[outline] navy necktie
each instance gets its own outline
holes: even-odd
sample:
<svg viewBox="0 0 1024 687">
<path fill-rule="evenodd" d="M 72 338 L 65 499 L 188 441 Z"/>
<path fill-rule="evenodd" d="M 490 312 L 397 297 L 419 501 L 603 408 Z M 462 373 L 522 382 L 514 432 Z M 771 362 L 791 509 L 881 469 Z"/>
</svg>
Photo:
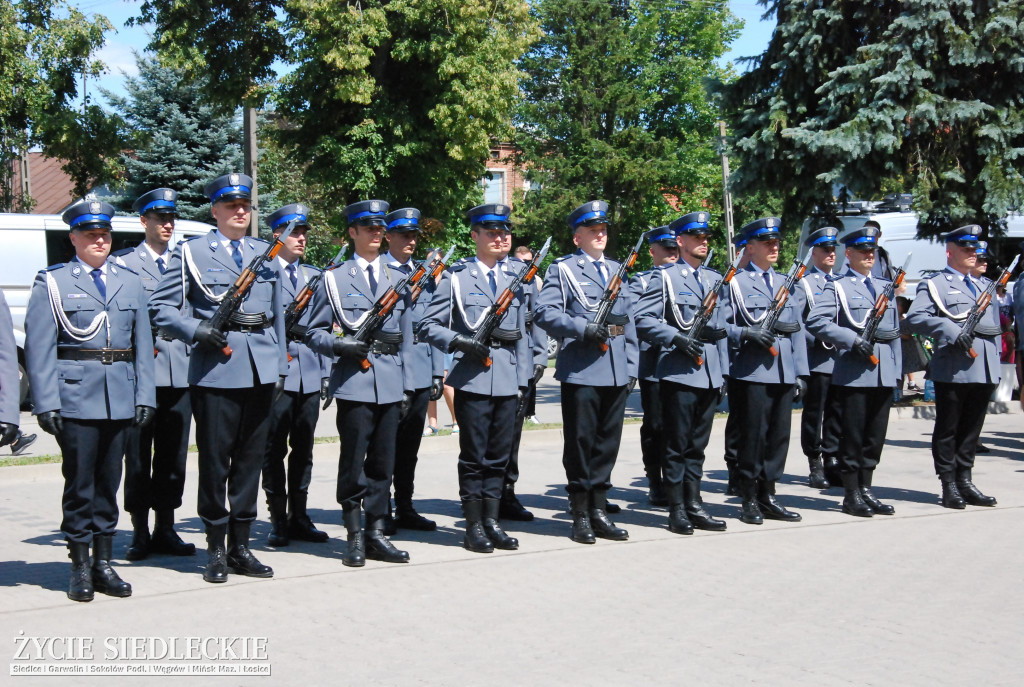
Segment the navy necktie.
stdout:
<svg viewBox="0 0 1024 687">
<path fill-rule="evenodd" d="M 972 295 L 977 296 L 977 290 L 973 284 L 973 281 L 968 274 L 964 279 L 966 286 Z"/>
<path fill-rule="evenodd" d="M 239 269 L 242 270 L 242 256 L 240 248 L 240 240 L 231 240 L 230 244 L 232 248 L 231 253 L 233 259 Z"/>
<path fill-rule="evenodd" d="M 876 292 L 870 277 L 866 277 L 864 282 L 873 299 L 877 298 Z"/>
<path fill-rule="evenodd" d="M 164 274 L 166 269 L 165 263 L 163 257 L 157 257 L 156 263 L 161 274 Z"/>
<path fill-rule="evenodd" d="M 770 293 L 774 293 L 773 290 L 771 275 L 768 271 L 763 271 L 763 277 L 764 281 Z"/>
<path fill-rule="evenodd" d="M 594 264 L 596 268 L 602 283 L 602 285 L 607 285 L 607 279 L 605 274 L 604 265 L 603 261 L 595 261 Z"/>
<path fill-rule="evenodd" d="M 496 281 L 495 276 L 495 272 L 496 271 L 492 270 L 488 272 L 488 279 L 491 291 L 493 295 L 496 295 L 497 289 Z"/>
<path fill-rule="evenodd" d="M 91 276 L 104 303 L 106 302 L 106 291 L 105 284 L 103 280 L 103 274 L 102 269 L 96 268 L 91 271 Z"/>
<path fill-rule="evenodd" d="M 406 274 L 411 274 L 412 270 L 412 266 L 408 264 L 400 265 L 400 269 Z"/>
<path fill-rule="evenodd" d="M 375 277 L 372 264 L 367 265 L 367 277 L 368 281 L 371 291 L 375 293 L 377 289 L 377 281 Z"/>
<path fill-rule="evenodd" d="M 289 264 L 287 268 L 288 273 L 293 290 L 297 288 L 297 281 L 296 268 L 294 264 Z"/>
</svg>

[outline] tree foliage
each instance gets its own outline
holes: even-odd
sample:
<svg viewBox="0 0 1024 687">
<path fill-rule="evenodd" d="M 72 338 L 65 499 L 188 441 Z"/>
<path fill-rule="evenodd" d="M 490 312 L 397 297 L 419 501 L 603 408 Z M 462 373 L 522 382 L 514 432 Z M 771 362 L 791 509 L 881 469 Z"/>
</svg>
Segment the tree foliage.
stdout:
<svg viewBox="0 0 1024 687">
<path fill-rule="evenodd" d="M 48 156 L 65 160 L 64 169 L 74 180 L 76 196 L 84 195 L 96 180 L 109 178 L 116 173 L 116 155 L 120 147 L 119 122 L 88 101 L 79 103 L 78 79 L 84 75 L 97 76 L 104 71 L 103 63 L 90 58 L 91 53 L 102 45 L 105 32 L 113 28 L 101 14 L 88 18 L 62 0 L 42 0 L 24 1 L 0 0 L 0 207 L 26 209 L 29 202 L 10 189 L 13 159 L 33 146 L 41 145 Z"/>
<path fill-rule="evenodd" d="M 123 117 L 131 131 L 130 150 L 122 155 L 121 162 L 125 170 L 125 182 L 116 204 L 123 210 L 130 210 L 134 198 L 154 188 L 167 187 L 179 191 L 177 207 L 183 219 L 209 220 L 209 204 L 204 192 L 205 183 L 216 177 L 240 169 L 242 162 L 240 125 L 235 117 L 218 113 L 204 96 L 203 83 L 182 79 L 180 73 L 152 56 L 141 55 L 137 57 L 138 76 L 126 78 L 126 97 L 105 94 L 111 104 Z"/>
</svg>

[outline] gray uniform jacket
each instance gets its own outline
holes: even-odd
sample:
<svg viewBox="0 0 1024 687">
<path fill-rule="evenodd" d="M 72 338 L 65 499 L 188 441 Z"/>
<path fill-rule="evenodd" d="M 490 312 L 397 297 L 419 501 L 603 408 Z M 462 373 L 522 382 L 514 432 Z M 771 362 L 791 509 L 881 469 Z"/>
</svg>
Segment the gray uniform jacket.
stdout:
<svg viewBox="0 0 1024 687">
<path fill-rule="evenodd" d="M 809 371 L 813 373 L 832 374 L 837 354 L 836 347 L 816 336 L 805 325 L 806 338 L 805 344 L 807 353 Z M 827 274 L 812 266 L 805 274 L 798 284 L 803 294 L 805 304 L 803 316 L 806 325 L 810 313 L 822 295 L 826 286 L 836 276 Z"/>
<path fill-rule="evenodd" d="M 405 287 L 401 297 L 380 329 L 379 340 L 397 344 L 398 352 L 394 354 L 370 352 L 368 359 L 371 364 L 369 369 L 363 371 L 360 360 L 340 356 L 334 363 L 328 392 L 339 400 L 383 405 L 402 401 L 404 391 L 414 391 L 415 387 L 411 361 L 415 355 L 409 292 Z M 327 356 L 333 355 L 334 323 L 338 324 L 347 336 L 357 331 L 365 316 L 392 285 L 397 286 L 406 275 L 396 267 L 385 265 L 377 282 L 377 289 L 373 292 L 355 257 L 326 274 L 311 302 L 311 316 L 306 341 L 313 350 Z"/>
<path fill-rule="evenodd" d="M 535 318 L 542 328 L 550 335 L 561 339 L 562 345 L 557 357 L 555 378 L 560 381 L 584 386 L 623 386 L 639 375 L 639 347 L 632 312 L 633 305 L 628 283 L 624 283 L 614 304 L 607 324 L 624 326 L 625 334 L 608 339 L 608 350 L 603 352 L 597 344 L 582 339 L 586 325 L 595 318 L 605 287 L 592 260 L 581 251 L 576 253 L 558 259 L 548 268 L 537 304 Z M 607 275 L 610 280 L 620 267 L 618 262 L 604 257 Z"/>
<path fill-rule="evenodd" d="M 890 332 L 894 339 L 886 341 L 874 341 L 874 355 L 879 361 L 878 366 L 872 366 L 869 361 L 851 350 L 873 307 L 876 299 L 866 287 L 863 276 L 849 270 L 845 274 L 830 281 L 821 295 L 817 297 L 806 323 L 807 329 L 816 337 L 829 343 L 837 352 L 831 383 L 838 386 L 861 387 L 896 387 L 902 379 L 902 346 L 899 337 L 899 320 L 894 298 L 890 301 L 877 332 Z M 873 275 L 872 282 L 877 295 L 891 283 Z"/>
<path fill-rule="evenodd" d="M 288 373 L 281 285 L 276 266 L 264 262 L 241 307 L 241 311 L 248 314 L 265 313 L 271 326 L 257 332 L 225 331 L 232 353 L 230 357 L 205 345 L 194 346 L 190 355 L 189 385 L 227 389 L 251 388 L 259 384 L 273 384 Z M 213 316 L 219 305 L 215 298 L 225 293 L 240 275 L 241 271 L 220 241 L 215 230 L 207 234 L 180 242 L 173 251 L 170 264 L 149 302 L 153 323 L 165 333 L 186 342 L 193 342 L 200 322 Z M 242 242 L 243 269 L 256 257 L 266 251 L 267 241 L 246 236 Z M 182 312 L 186 303 L 191 304 L 191 312 Z"/>
<path fill-rule="evenodd" d="M 533 365 L 541 365 L 546 367 L 548 360 L 547 343 L 548 335 L 537 323 L 535 315 L 536 302 L 540 291 L 539 280 L 535 278 L 523 286 L 526 305 L 526 331 L 530 349 L 533 355 Z M 518 258 L 511 257 L 507 258 L 509 270 L 513 270 L 518 274 L 528 268 L 528 263 Z"/>
<path fill-rule="evenodd" d="M 936 382 L 997 384 L 1000 378 L 1000 337 L 980 335 L 986 330 L 997 333 L 1000 329 L 997 305 L 989 305 L 981 320 L 973 346 L 979 357 L 972 358 L 953 344 L 961 331 L 963 319 L 981 294 L 982 284 L 974 279 L 977 296 L 970 293 L 960 274 L 948 267 L 918 284 L 917 293 L 905 320 L 911 331 L 934 338 L 936 348 L 928 369 L 927 377 Z"/>
<path fill-rule="evenodd" d="M 415 389 L 430 388 L 433 377 L 444 377 L 444 354 L 421 337 L 421 326 L 433 295 L 436 290 L 436 282 L 429 281 L 411 307 L 412 326 L 414 342 L 413 354 L 410 360 L 410 371 L 413 377 L 413 384 Z M 389 264 L 401 269 L 398 262 L 389 254 L 385 254 L 384 258 Z M 417 265 L 410 264 L 413 272 Z"/>
<path fill-rule="evenodd" d="M 519 390 L 527 387 L 532 376 L 532 356 L 526 332 L 526 313 L 524 288 L 521 284 L 497 327 L 507 337 L 521 335 L 510 345 L 492 346 L 490 350 L 492 365 L 488 367 L 476 356 L 456 351 L 445 383 L 463 391 L 487 396 L 504 397 L 516 395 Z M 432 298 L 421 329 L 421 335 L 439 349 L 447 351 L 451 342 L 457 334 L 472 336 L 479 326 L 484 315 L 514 278 L 504 270 L 498 268 L 496 276 L 497 295 L 493 294 L 483 272 L 478 268 L 475 258 L 455 265 L 445 272 Z"/>
<path fill-rule="evenodd" d="M 187 388 L 188 384 L 189 357 L 191 353 L 191 346 L 185 342 L 167 335 L 163 335 L 155 328 L 153 335 L 156 353 L 155 367 L 156 373 L 155 383 L 157 387 Z M 143 243 L 134 248 L 122 250 L 114 254 L 116 261 L 138 274 L 149 299 L 153 295 L 162 276 L 149 251 Z M 191 308 L 186 302 L 182 307 L 182 314 L 187 315 Z"/>
<path fill-rule="evenodd" d="M 134 418 L 136 405 L 156 407 L 152 332 L 147 309 L 147 296 L 138 275 L 108 259 L 105 283 L 106 303 L 102 299 L 90 274 L 91 268 L 74 259 L 70 263 L 54 265 L 38 273 L 33 285 L 26 313 L 26 363 L 36 415 L 57 410 L 62 416 L 78 420 L 126 420 Z M 104 349 L 131 349 L 135 352 L 134 361 L 116 361 L 109 364 L 96 360 L 58 359 L 58 350 Z"/>
<path fill-rule="evenodd" d="M 291 392 L 304 394 L 319 393 L 322 379 L 331 375 L 331 358 L 313 351 L 304 341 L 293 340 L 290 336 L 287 344 L 288 360 L 288 373 L 285 383 L 284 390 Z M 296 263 L 297 286 L 293 287 L 286 271 L 279 259 L 275 261 L 279 269 L 285 308 L 293 301 L 309 280 L 321 272 L 317 267 Z M 311 316 L 312 297 L 298 320 L 299 327 L 308 328 Z"/>
<path fill-rule="evenodd" d="M 17 351 L 14 335 L 13 322 L 10 310 L 2 291 L 0 291 L 0 422 L 17 425 L 20 421 L 19 411 L 20 391 L 20 386 Z"/>
<path fill-rule="evenodd" d="M 718 388 L 722 386 L 729 367 L 727 338 L 723 338 L 715 343 L 704 343 L 703 364 L 699 367 L 691 357 L 673 346 L 672 341 L 675 335 L 690 327 L 693 319 L 699 311 L 704 296 L 718 281 L 722 275 L 714 270 L 701 267 L 697 271 L 683 261 L 653 270 L 650 280 L 635 309 L 637 331 L 641 341 L 651 342 L 660 352 L 656 369 L 657 379 L 696 388 Z M 725 329 L 726 319 L 720 299 L 706 329 Z"/>
<path fill-rule="evenodd" d="M 647 288 L 653 269 L 637 273 L 630 278 L 629 285 L 633 307 L 633 315 L 638 335 L 638 379 L 653 382 L 659 381 L 656 375 L 658 359 L 661 352 L 660 346 L 651 343 L 645 339 L 640 329 L 637 317 L 639 301 Z"/>
<path fill-rule="evenodd" d="M 798 330 L 787 336 L 777 336 L 775 344 L 778 356 L 772 356 L 768 350 L 753 342 L 741 343 L 741 332 L 744 327 L 756 326 L 772 304 L 774 295 L 751 264 L 737 273 L 730 284 L 730 288 L 720 296 L 726 315 L 726 326 L 733 355 L 729 368 L 729 374 L 733 379 L 764 384 L 794 384 L 797 377 L 809 375 L 806 352 L 806 337 L 803 331 L 801 314 L 804 308 L 803 288 L 796 284 L 779 317 L 779 323 Z M 770 270 L 773 280 L 773 289 L 777 290 L 784 282 L 786 276 Z"/>
</svg>

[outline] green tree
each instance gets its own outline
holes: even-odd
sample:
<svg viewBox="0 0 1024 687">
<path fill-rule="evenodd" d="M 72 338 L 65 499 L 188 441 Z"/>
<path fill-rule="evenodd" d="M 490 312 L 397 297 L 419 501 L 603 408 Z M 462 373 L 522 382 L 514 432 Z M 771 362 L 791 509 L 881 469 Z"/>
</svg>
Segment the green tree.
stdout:
<svg viewBox="0 0 1024 687">
<path fill-rule="evenodd" d="M 84 75 L 97 76 L 105 70 L 102 63 L 89 56 L 102 45 L 105 32 L 113 27 L 101 14 L 88 18 L 62 0 L 41 0 L 17 2 L 0 0 L 0 208 L 28 209 L 29 201 L 11 189 L 12 161 L 32 146 L 41 146 L 49 156 L 65 160 L 63 168 L 74 179 L 76 196 L 83 196 L 96 181 L 109 179 L 116 174 L 116 159 L 121 143 L 118 121 L 90 102 L 78 103 L 78 79 Z"/>
<path fill-rule="evenodd" d="M 562 251 L 571 247 L 564 217 L 580 203 L 597 198 L 609 201 L 611 222 L 621 228 L 621 253 L 634 243 L 641 232 L 685 212 L 708 208 L 720 212 L 721 172 L 714 142 L 719 111 L 704 87 L 708 80 L 726 80 L 731 73 L 715 64 L 740 28 L 724 1 L 695 3 L 599 2 L 592 0 L 539 0 L 531 6 L 545 34 L 521 62 L 527 75 L 517 116 L 517 142 L 530 183 L 520 214 L 524 231 L 537 242 L 553 232 Z M 671 206 L 665 196 L 677 198 L 677 208 Z"/>
<path fill-rule="evenodd" d="M 202 83 L 183 79 L 179 71 L 164 64 L 153 56 L 137 55 L 138 76 L 126 78 L 126 97 L 105 94 L 110 103 L 123 117 L 132 133 L 129 152 L 120 157 L 125 173 L 125 182 L 116 203 L 121 210 L 130 210 L 134 198 L 154 188 L 167 187 L 179 191 L 177 206 L 183 219 L 209 220 L 208 201 L 204 193 L 204 185 L 213 178 L 239 169 L 241 165 L 241 132 L 237 118 L 218 113 L 206 98 Z"/>
</svg>

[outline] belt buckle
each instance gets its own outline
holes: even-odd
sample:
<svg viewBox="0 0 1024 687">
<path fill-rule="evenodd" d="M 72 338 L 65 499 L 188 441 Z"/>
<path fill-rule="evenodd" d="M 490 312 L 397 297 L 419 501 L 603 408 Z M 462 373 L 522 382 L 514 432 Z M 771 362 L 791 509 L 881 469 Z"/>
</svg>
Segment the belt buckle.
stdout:
<svg viewBox="0 0 1024 687">
<path fill-rule="evenodd" d="M 112 365 L 114 361 L 114 354 L 113 350 L 107 349 L 100 349 L 100 360 L 103 365 Z"/>
</svg>

